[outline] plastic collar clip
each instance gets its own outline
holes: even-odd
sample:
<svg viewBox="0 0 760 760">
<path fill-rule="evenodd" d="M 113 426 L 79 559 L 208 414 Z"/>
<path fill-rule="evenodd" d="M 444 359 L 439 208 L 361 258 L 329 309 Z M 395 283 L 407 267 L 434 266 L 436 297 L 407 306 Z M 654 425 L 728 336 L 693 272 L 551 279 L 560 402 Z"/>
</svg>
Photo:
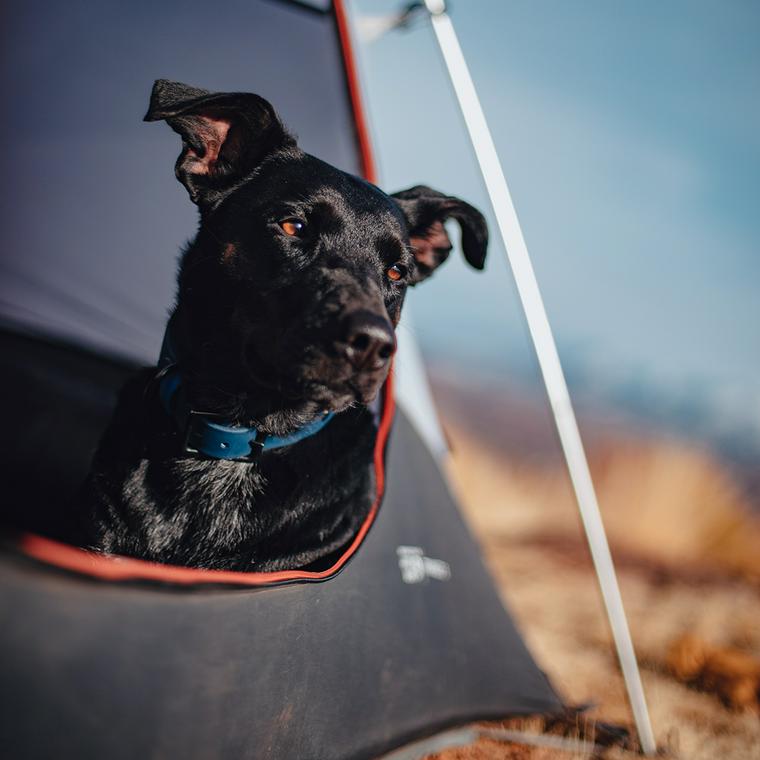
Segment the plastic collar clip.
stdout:
<svg viewBox="0 0 760 760">
<path fill-rule="evenodd" d="M 182 452 L 196 456 L 218 458 L 232 461 L 247 462 L 255 461 L 264 452 L 267 435 L 252 428 L 235 429 L 223 423 L 224 417 L 218 414 L 190 409 L 186 420 Z M 244 453 L 247 445 L 248 451 Z"/>
</svg>

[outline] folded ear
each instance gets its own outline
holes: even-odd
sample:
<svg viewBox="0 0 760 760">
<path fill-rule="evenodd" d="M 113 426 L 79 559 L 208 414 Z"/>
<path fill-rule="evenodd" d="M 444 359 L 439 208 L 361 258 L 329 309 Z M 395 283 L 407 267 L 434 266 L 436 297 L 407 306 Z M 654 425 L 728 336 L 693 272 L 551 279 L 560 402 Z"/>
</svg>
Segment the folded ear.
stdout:
<svg viewBox="0 0 760 760">
<path fill-rule="evenodd" d="M 485 219 L 478 210 L 456 197 L 448 196 L 424 186 L 416 186 L 392 195 L 405 217 L 417 265 L 417 272 L 412 284 L 422 281 L 447 259 L 452 245 L 443 223 L 448 219 L 454 219 L 459 223 L 462 234 L 462 247 L 465 258 L 470 265 L 479 270 L 483 268 L 487 251 L 488 231 Z"/>
<path fill-rule="evenodd" d="M 281 148 L 295 145 L 295 139 L 287 133 L 270 103 L 257 95 L 246 93 L 214 93 L 169 80 L 157 80 L 154 84 L 145 121 L 165 120 L 182 138 L 182 151 L 175 165 L 175 174 L 187 189 L 193 202 L 204 208 L 213 206 L 235 182 L 252 171 L 266 155 Z"/>
</svg>

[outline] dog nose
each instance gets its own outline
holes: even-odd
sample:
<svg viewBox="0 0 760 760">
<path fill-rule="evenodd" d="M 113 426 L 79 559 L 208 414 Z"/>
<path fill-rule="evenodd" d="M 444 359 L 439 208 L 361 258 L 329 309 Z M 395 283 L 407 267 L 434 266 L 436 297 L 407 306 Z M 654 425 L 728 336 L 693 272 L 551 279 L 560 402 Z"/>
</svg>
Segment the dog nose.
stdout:
<svg viewBox="0 0 760 760">
<path fill-rule="evenodd" d="M 369 371 L 382 369 L 388 362 L 396 349 L 396 341 L 394 332 L 388 321 L 380 316 L 366 311 L 359 311 L 349 314 L 344 320 L 344 339 L 346 344 L 345 355 L 355 368 Z"/>
</svg>

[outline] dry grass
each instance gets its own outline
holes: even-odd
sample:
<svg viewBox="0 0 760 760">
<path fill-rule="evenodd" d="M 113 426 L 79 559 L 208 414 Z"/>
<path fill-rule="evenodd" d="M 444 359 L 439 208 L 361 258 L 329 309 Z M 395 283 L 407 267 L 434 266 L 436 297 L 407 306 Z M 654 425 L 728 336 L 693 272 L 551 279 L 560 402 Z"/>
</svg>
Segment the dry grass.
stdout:
<svg viewBox="0 0 760 760">
<path fill-rule="evenodd" d="M 672 642 L 687 631 L 712 645 L 732 647 L 751 656 L 760 654 L 760 526 L 725 470 L 708 454 L 671 441 L 617 438 L 598 441 L 592 449 L 593 469 L 635 643 L 643 668 L 642 673 L 658 744 L 673 756 L 699 760 L 760 758 L 760 720 L 755 712 L 730 709 L 714 694 L 701 692 L 676 680 L 666 668 L 666 655 Z M 569 704 L 596 703 L 590 719 L 630 725 L 629 713 L 569 483 L 559 463 L 503 454 L 452 417 L 447 420 L 447 430 L 457 445 L 451 464 L 452 479 L 471 526 L 483 545 L 487 562 L 534 655 Z M 439 758 L 465 760 L 518 757 L 532 760 L 559 755 L 484 740 L 469 748 L 444 752 Z M 632 756 L 619 749 L 609 756 Z"/>
</svg>

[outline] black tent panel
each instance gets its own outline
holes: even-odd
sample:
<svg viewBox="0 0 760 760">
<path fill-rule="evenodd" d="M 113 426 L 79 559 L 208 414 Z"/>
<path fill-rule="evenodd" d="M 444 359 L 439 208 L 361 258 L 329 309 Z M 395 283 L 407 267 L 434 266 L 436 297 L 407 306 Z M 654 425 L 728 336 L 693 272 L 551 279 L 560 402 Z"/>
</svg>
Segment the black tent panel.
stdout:
<svg viewBox="0 0 760 760">
<path fill-rule="evenodd" d="M 398 413 L 388 453 L 388 488 L 380 514 L 362 549 L 341 574 L 328 582 L 250 591 L 190 591 L 106 584 L 55 571 L 15 555 L 4 556 L 0 597 L 5 614 L 2 652 L 4 683 L 1 714 L 3 744 L 10 757 L 118 758 L 149 757 L 312 758 L 319 759 L 372 757 L 415 738 L 474 719 L 557 711 L 560 701 L 531 658 L 499 600 L 432 457 L 405 418 Z"/>
<path fill-rule="evenodd" d="M 323 1 L 312 6 L 269 0 L 230 0 L 214 5 L 196 0 L 152 2 L 16 0 L 2 5 L 0 89 L 4 106 L 0 138 L 9 147 L 4 164 L 4 192 L 0 204 L 0 323 L 69 339 L 112 354 L 150 362 L 155 361 L 174 292 L 178 250 L 196 229 L 196 210 L 174 176 L 174 162 L 180 151 L 180 138 L 165 125 L 142 123 L 154 78 L 169 78 L 213 90 L 256 92 L 272 102 L 305 150 L 351 173 L 362 171 L 337 24 Z"/>
</svg>

